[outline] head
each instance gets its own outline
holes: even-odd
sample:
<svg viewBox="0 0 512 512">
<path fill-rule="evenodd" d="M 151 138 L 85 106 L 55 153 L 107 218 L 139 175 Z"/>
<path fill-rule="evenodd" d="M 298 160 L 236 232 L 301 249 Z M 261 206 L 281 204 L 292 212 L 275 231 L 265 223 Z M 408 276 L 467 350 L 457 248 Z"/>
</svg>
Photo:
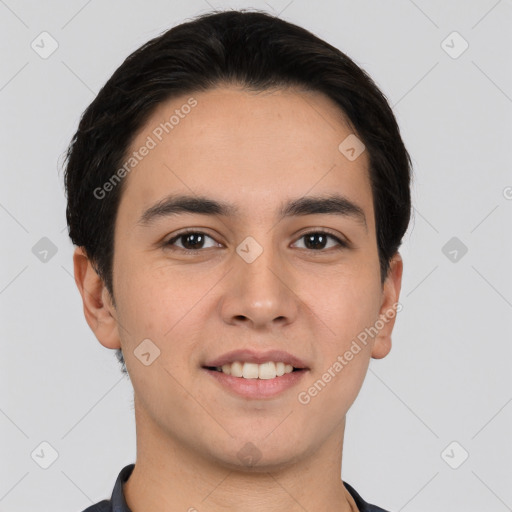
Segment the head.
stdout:
<svg viewBox="0 0 512 512">
<path fill-rule="evenodd" d="M 187 446 L 199 446 L 232 464 L 240 447 L 227 439 L 241 439 L 250 424 L 258 438 L 269 432 L 284 408 L 295 409 L 294 422 L 303 425 L 299 440 L 284 426 L 259 446 L 279 459 L 316 448 L 342 419 L 362 386 L 370 357 L 382 358 L 390 351 L 394 313 L 375 326 L 398 302 L 403 267 L 398 250 L 410 219 L 410 160 L 389 104 L 370 77 L 346 55 L 304 29 L 262 12 L 229 11 L 205 15 L 175 27 L 142 46 L 122 63 L 83 114 L 67 153 L 65 176 L 69 233 L 75 246 L 75 276 L 83 298 L 87 321 L 104 347 L 114 349 L 134 386 L 137 407 L 155 424 Z M 238 349 L 285 350 L 307 363 L 301 390 L 306 391 L 331 368 L 329 383 L 297 400 L 297 388 L 273 400 L 249 401 L 221 392 L 204 366 L 222 354 Z M 148 367 L 139 360 L 141 341 L 149 339 L 155 359 Z M 332 369 L 339 357 L 352 349 L 353 356 L 341 370 Z M 362 332 L 372 332 L 356 353 L 353 343 Z M 190 428 L 189 419 L 197 416 L 197 427 Z M 206 413 L 200 402 L 213 407 Z"/>
</svg>

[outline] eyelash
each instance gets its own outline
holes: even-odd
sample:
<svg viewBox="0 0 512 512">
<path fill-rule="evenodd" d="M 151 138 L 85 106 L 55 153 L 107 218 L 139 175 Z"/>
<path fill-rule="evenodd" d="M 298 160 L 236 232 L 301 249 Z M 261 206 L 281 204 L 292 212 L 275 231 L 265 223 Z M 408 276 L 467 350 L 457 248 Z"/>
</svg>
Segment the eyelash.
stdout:
<svg viewBox="0 0 512 512">
<path fill-rule="evenodd" d="M 164 246 L 173 250 L 179 249 L 184 254 L 197 254 L 206 249 L 189 250 L 178 247 L 172 247 L 175 241 L 188 234 L 199 234 L 204 235 L 214 240 L 213 237 L 204 232 L 192 229 L 189 229 L 181 232 L 170 239 L 163 244 Z M 317 230 L 304 233 L 296 240 L 300 240 L 308 235 L 315 234 L 328 235 L 326 236 L 336 241 L 339 245 L 339 247 L 333 248 L 316 250 L 314 249 L 304 249 L 314 253 L 326 253 L 329 249 L 340 250 L 349 248 L 349 244 L 327 231 Z"/>
</svg>

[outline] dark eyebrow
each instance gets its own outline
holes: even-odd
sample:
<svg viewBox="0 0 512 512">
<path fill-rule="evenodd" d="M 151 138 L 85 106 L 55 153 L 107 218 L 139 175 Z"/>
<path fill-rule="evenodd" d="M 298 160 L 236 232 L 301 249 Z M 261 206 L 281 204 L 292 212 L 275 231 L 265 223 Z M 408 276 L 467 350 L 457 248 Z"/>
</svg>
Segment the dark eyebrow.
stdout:
<svg viewBox="0 0 512 512">
<path fill-rule="evenodd" d="M 203 196 L 169 195 L 144 211 L 137 223 L 145 226 L 150 224 L 158 218 L 165 217 L 181 213 L 190 213 L 207 215 L 228 216 L 234 216 L 238 211 L 237 207 L 228 203 L 218 201 Z"/>
<path fill-rule="evenodd" d="M 182 213 L 187 213 L 233 217 L 239 212 L 239 208 L 232 204 L 216 200 L 203 196 L 169 195 L 144 211 L 137 224 L 147 226 L 159 218 L 170 216 Z M 362 208 L 343 196 L 336 194 L 326 196 L 305 196 L 291 201 L 282 206 L 278 213 L 279 219 L 292 216 L 301 216 L 317 214 L 332 214 L 351 217 L 363 225 L 367 229 L 366 217 Z"/>
<path fill-rule="evenodd" d="M 322 196 L 317 197 L 313 196 L 305 196 L 287 203 L 280 211 L 280 217 L 311 215 L 316 214 L 331 214 L 350 217 L 363 225 L 367 229 L 366 217 L 362 208 L 350 200 L 343 196 L 338 194 L 333 194 L 326 197 Z"/>
</svg>

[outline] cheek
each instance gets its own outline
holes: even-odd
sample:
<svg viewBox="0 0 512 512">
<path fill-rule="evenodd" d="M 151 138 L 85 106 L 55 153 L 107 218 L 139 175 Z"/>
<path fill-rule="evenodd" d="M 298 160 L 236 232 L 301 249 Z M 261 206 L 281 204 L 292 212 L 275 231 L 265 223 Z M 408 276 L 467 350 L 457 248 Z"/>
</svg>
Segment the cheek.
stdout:
<svg viewBox="0 0 512 512">
<path fill-rule="evenodd" d="M 132 262 L 128 273 L 128 265 L 120 269 L 119 276 L 120 285 L 119 314 L 120 334 L 126 365 L 135 389 L 145 407 L 159 407 L 165 403 L 165 410 L 178 408 L 181 402 L 186 402 L 187 397 L 178 382 L 186 382 L 188 368 L 186 363 L 193 348 L 194 335 L 191 325 L 192 314 L 194 306 L 204 294 L 204 289 L 200 290 L 185 286 L 183 282 L 168 275 L 165 279 L 161 272 L 136 262 Z M 149 364 L 145 366 L 143 354 L 149 352 Z M 166 399 L 162 400 L 164 389 Z"/>
<path fill-rule="evenodd" d="M 214 272 L 191 278 L 190 272 L 186 275 L 178 269 L 170 269 L 168 265 L 152 265 L 147 262 L 128 261 L 119 268 L 119 318 L 121 342 L 128 368 L 129 363 L 127 359 L 131 358 L 136 368 L 140 364 L 133 355 L 143 340 L 149 339 L 159 348 L 158 365 L 166 368 L 174 374 L 184 377 L 187 371 L 187 365 L 199 339 L 204 338 L 204 317 L 214 314 L 215 309 L 207 292 L 214 287 L 219 278 Z"/>
<path fill-rule="evenodd" d="M 143 259 L 130 258 L 120 263 L 118 268 L 119 296 L 120 312 L 126 323 L 131 326 L 130 333 L 139 336 L 146 336 L 150 334 L 158 338 L 164 337 L 173 327 L 190 309 L 195 297 L 199 294 L 201 290 L 194 291 L 193 287 L 186 285 L 180 277 L 179 272 L 169 272 L 168 268 L 153 266 Z"/>
<path fill-rule="evenodd" d="M 303 394 L 297 396 L 298 401 L 304 409 L 304 414 L 309 417 L 322 417 L 322 424 L 332 425 L 345 415 L 359 393 L 367 372 L 372 350 L 372 339 L 368 334 L 368 330 L 378 318 L 379 288 L 371 292 L 357 288 L 346 288 L 342 291 L 330 294 L 317 292 L 324 299 L 316 301 L 314 313 L 322 320 L 317 323 L 320 330 L 315 342 L 317 348 L 318 364 L 308 380 L 300 390 Z M 311 426 L 314 432 L 318 425 Z"/>
<path fill-rule="evenodd" d="M 380 282 L 373 272 L 364 273 L 357 271 L 352 272 L 345 272 L 340 275 L 331 275 L 324 278 L 317 278 L 314 286 L 304 285 L 304 296 L 308 298 L 308 304 L 325 328 L 326 339 L 331 341 L 330 345 L 334 348 L 341 349 L 362 331 L 371 325 L 377 320 L 381 298 L 381 291 Z"/>
</svg>

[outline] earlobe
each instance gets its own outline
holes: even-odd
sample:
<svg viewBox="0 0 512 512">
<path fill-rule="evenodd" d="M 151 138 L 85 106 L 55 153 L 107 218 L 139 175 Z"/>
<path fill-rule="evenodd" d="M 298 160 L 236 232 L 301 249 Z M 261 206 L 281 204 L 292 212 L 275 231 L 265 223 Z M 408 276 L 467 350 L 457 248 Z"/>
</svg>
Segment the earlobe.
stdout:
<svg viewBox="0 0 512 512">
<path fill-rule="evenodd" d="M 85 251 L 82 247 L 77 247 L 74 252 L 73 258 L 75 282 L 78 288 L 82 298 L 84 309 L 84 315 L 89 326 L 101 344 L 107 348 L 114 349 L 121 348 L 116 319 L 112 302 L 110 295 L 106 287 L 94 268 Z"/>
<path fill-rule="evenodd" d="M 380 359 L 386 356 L 390 352 L 392 344 L 391 336 L 397 314 L 400 309 L 399 304 L 399 299 L 403 269 L 403 261 L 398 251 L 390 261 L 390 267 L 385 281 L 383 286 L 381 307 L 379 313 L 379 319 L 376 323 L 379 330 L 374 342 L 371 356 L 375 359 Z"/>
</svg>

